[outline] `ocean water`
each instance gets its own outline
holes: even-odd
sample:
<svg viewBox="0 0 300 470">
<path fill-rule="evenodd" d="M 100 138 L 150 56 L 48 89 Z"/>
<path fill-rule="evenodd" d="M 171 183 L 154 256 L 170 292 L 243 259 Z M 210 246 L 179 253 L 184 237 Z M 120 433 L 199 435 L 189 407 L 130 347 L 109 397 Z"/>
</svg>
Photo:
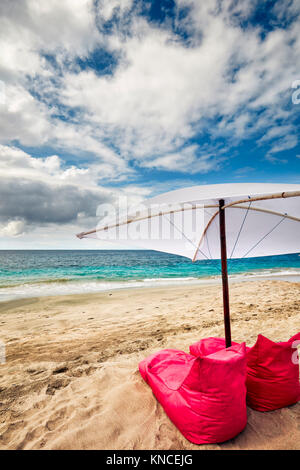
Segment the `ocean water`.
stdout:
<svg viewBox="0 0 300 470">
<path fill-rule="evenodd" d="M 153 251 L 135 250 L 33 250 L 2 250 L 0 254 L 0 301 L 26 297 L 95 292 L 120 288 L 141 287 L 189 283 L 211 283 L 220 282 L 220 261 L 199 261 L 194 263 L 183 257 Z M 281 278 L 295 281 L 300 279 L 300 254 L 233 260 L 228 261 L 228 270 L 231 279 L 243 280 L 261 278 Z"/>
</svg>

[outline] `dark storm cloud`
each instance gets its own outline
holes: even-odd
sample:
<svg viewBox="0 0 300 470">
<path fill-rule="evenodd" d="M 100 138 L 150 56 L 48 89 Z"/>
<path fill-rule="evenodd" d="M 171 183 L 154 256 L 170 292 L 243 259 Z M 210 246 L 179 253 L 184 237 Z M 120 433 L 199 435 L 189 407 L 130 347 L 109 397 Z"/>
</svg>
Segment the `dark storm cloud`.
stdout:
<svg viewBox="0 0 300 470">
<path fill-rule="evenodd" d="M 72 222 L 77 219 L 78 214 L 82 214 L 87 217 L 91 216 L 95 217 L 97 206 L 102 203 L 112 202 L 112 196 L 100 190 L 92 190 L 79 188 L 71 185 L 58 185 L 54 186 L 39 182 L 35 182 L 27 180 L 11 180 L 0 181 L 0 218 L 5 221 L 16 219 L 22 219 L 28 224 L 46 224 L 51 223 L 64 224 Z"/>
</svg>

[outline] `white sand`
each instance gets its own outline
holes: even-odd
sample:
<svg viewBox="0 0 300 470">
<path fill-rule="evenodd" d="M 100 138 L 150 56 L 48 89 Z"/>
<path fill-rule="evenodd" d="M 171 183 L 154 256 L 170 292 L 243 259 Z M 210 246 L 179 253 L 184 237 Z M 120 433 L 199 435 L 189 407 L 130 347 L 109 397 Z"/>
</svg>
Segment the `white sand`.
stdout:
<svg viewBox="0 0 300 470">
<path fill-rule="evenodd" d="M 138 372 L 138 362 L 149 354 L 159 349 L 170 347 L 188 351 L 188 345 L 206 336 L 223 336 L 222 298 L 220 286 L 173 287 L 150 289 L 122 290 L 108 293 L 25 299 L 0 304 L 1 340 L 5 342 L 7 350 L 7 363 L 0 366 L 0 449 L 217 449 L 300 449 L 300 403 L 284 409 L 261 414 L 249 409 L 248 424 L 245 430 L 234 439 L 220 445 L 196 446 L 188 442 L 169 420 Z M 231 285 L 232 335 L 235 341 L 245 341 L 252 346 L 259 332 L 276 341 L 285 340 L 300 330 L 300 284 L 280 281 L 256 281 Z"/>
</svg>

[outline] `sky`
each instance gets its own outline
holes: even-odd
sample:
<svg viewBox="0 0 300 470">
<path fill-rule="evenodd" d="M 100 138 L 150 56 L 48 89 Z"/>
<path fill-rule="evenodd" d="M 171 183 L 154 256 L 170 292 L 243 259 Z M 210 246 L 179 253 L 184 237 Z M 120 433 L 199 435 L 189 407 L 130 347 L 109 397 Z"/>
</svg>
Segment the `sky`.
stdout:
<svg viewBox="0 0 300 470">
<path fill-rule="evenodd" d="M 102 204 L 137 204 L 144 199 L 173 189 L 203 184 L 247 182 L 271 182 L 300 183 L 300 0 L 261 1 L 208 0 L 47 0 L 0 0 L 0 249 L 65 249 L 108 248 L 97 240 L 77 240 L 75 234 L 97 226 L 97 207 Z"/>
</svg>

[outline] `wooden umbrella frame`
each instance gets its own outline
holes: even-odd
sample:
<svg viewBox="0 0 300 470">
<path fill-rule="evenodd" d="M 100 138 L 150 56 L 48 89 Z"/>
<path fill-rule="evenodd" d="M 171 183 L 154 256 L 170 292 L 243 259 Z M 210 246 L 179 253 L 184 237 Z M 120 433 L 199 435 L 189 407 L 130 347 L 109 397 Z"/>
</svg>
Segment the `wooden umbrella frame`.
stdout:
<svg viewBox="0 0 300 470">
<path fill-rule="evenodd" d="M 226 205 L 225 204 L 223 198 L 219 202 L 219 211 L 213 216 L 215 217 L 219 212 L 220 224 L 220 241 L 221 255 L 222 277 L 223 303 L 225 338 L 226 348 L 231 347 L 231 329 L 230 316 L 229 293 L 228 281 L 227 258 L 226 232 L 225 217 L 225 208 L 236 207 L 242 208 L 249 210 L 249 207 L 240 206 L 240 204 L 248 202 L 265 200 L 268 199 L 274 199 L 290 197 L 296 197 L 300 196 L 300 191 L 297 192 L 283 193 L 274 194 L 267 197 L 255 197 L 237 201 Z M 300 222 L 300 219 L 290 216 L 272 211 L 255 208 L 252 209 L 277 215 L 281 215 Z M 208 227 L 212 221 L 211 219 L 205 230 L 205 234 Z M 195 255 L 196 257 L 197 251 Z"/>
<path fill-rule="evenodd" d="M 256 211 L 284 217 L 295 221 L 300 222 L 300 218 L 295 217 L 291 215 L 257 207 L 243 206 L 242 204 L 274 199 L 296 197 L 300 197 L 300 191 L 291 191 L 287 192 L 276 193 L 260 196 L 249 197 L 246 199 L 242 199 L 226 204 L 223 198 L 219 200 L 219 204 L 201 205 L 191 202 L 191 207 L 186 207 L 148 215 L 139 217 L 133 217 L 125 221 L 102 227 L 86 232 L 79 233 L 77 237 L 81 239 L 88 235 L 95 233 L 135 222 L 152 218 L 158 216 L 166 215 L 189 210 L 194 210 L 198 208 L 216 208 L 217 210 L 212 216 L 208 222 L 202 234 L 200 239 L 192 261 L 196 261 L 196 258 L 205 235 L 213 220 L 219 215 L 220 225 L 219 223 L 222 274 L 223 305 L 226 348 L 231 347 L 231 336 L 230 315 L 228 279 L 227 257 L 225 209 L 234 208 Z"/>
<path fill-rule="evenodd" d="M 76 235 L 80 239 L 95 233 L 128 224 L 152 218 L 158 216 L 191 210 L 194 210 L 198 208 L 218 208 L 218 211 L 213 215 L 203 233 L 198 246 L 201 244 L 203 237 L 212 221 L 219 213 L 220 209 L 233 208 L 246 209 L 258 211 L 271 214 L 285 217 L 300 222 L 300 219 L 289 215 L 265 209 L 254 207 L 248 208 L 240 204 L 249 202 L 292 197 L 300 196 L 300 191 L 295 191 L 293 192 L 285 192 L 272 194 L 263 196 L 251 197 L 239 200 L 220 207 L 220 204 L 211 204 L 207 205 L 191 203 L 191 207 L 186 207 L 167 211 L 140 217 L 133 217 L 125 221 L 97 228 L 86 232 L 82 232 Z M 193 261 L 195 261 L 196 251 Z M 186 202 L 187 205 L 190 202 Z"/>
</svg>

